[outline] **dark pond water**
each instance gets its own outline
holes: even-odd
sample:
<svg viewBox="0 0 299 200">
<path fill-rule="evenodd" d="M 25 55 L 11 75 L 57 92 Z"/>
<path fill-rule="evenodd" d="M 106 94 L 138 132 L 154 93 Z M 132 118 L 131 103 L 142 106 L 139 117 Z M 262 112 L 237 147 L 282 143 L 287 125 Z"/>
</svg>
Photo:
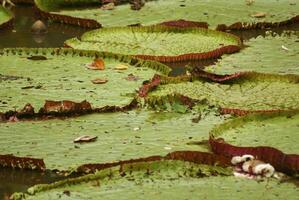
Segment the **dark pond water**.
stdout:
<svg viewBox="0 0 299 200">
<path fill-rule="evenodd" d="M 14 28 L 11 30 L 0 31 L 0 48 L 13 47 L 62 47 L 64 41 L 69 38 L 82 36 L 81 35 L 85 32 L 89 30 L 75 26 L 54 23 L 46 23 L 48 27 L 48 33 L 40 35 L 32 34 L 30 30 L 33 23 L 37 20 L 35 16 L 34 11 L 30 5 L 18 5 L 13 11 L 16 17 Z M 27 188 L 36 184 L 43 183 L 49 183 L 65 178 L 53 172 L 49 171 L 43 173 L 23 170 L 0 169 L 0 199 L 7 199 L 12 193 L 26 191 Z M 193 62 L 167 63 L 174 69 L 171 73 L 172 76 L 176 76 L 185 73 L 186 69 L 185 66 L 196 67 L 202 67 L 210 65 L 218 61 L 216 59 L 210 60 Z M 231 33 L 238 35 L 245 41 L 251 38 L 257 37 L 259 35 L 265 35 L 266 30 L 252 30 L 248 31 L 234 31 Z M 272 30 L 280 34 L 284 30 L 299 30 L 299 24 L 294 24 L 296 25 L 287 26 Z"/>
<path fill-rule="evenodd" d="M 34 11 L 30 5 L 21 5 L 23 6 L 18 6 L 13 9 L 13 11 L 15 14 L 15 21 L 14 28 L 11 30 L 0 31 L 0 48 L 13 47 L 61 47 L 64 41 L 70 38 L 82 35 L 85 32 L 89 30 L 75 26 L 71 26 L 57 23 L 47 23 L 48 27 L 48 33 L 44 34 L 31 34 L 31 28 L 32 24 L 37 20 Z"/>
<path fill-rule="evenodd" d="M 24 192 L 30 187 L 37 184 L 48 183 L 64 179 L 65 177 L 57 174 L 51 171 L 41 172 L 25 170 L 16 170 L 4 168 L 0 168 L 0 199 L 7 200 L 11 194 L 17 191 L 18 192 Z"/>
</svg>

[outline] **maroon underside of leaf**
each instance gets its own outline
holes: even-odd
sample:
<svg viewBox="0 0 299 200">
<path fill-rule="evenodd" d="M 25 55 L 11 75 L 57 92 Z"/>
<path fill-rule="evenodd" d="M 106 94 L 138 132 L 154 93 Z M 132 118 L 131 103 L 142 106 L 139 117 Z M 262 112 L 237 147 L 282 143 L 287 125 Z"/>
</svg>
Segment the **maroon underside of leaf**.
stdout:
<svg viewBox="0 0 299 200">
<path fill-rule="evenodd" d="M 244 110 L 240 109 L 226 108 L 220 108 L 219 110 L 220 114 L 230 114 L 236 116 L 244 116 L 249 114 L 258 113 L 276 113 L 283 112 L 281 113 L 289 111 L 291 110 L 279 110 L 281 109 L 273 110 Z"/>
<path fill-rule="evenodd" d="M 217 58 L 221 57 L 224 54 L 229 54 L 234 53 L 240 51 L 240 47 L 236 45 L 227 45 L 229 46 L 224 46 L 208 52 L 200 53 L 194 53 L 184 54 L 176 56 L 162 56 L 142 55 L 134 55 L 134 57 L 143 59 L 148 60 L 153 60 L 161 62 L 176 62 L 198 60 L 203 60 Z"/>
<path fill-rule="evenodd" d="M 166 156 L 150 156 L 150 157 L 134 159 L 121 161 L 112 163 L 94 164 L 85 164 L 78 167 L 77 170 L 78 173 L 93 173 L 93 172 L 113 167 L 117 166 L 121 166 L 121 170 L 122 169 L 122 165 L 126 164 L 130 164 L 144 162 L 148 162 L 164 160 L 179 160 L 191 162 L 199 164 L 216 165 L 224 167 L 227 167 L 231 165 L 230 163 L 230 159 L 226 157 L 209 153 L 204 152 L 192 151 L 178 151 L 167 154 Z"/>
<path fill-rule="evenodd" d="M 271 164 L 278 171 L 283 172 L 290 175 L 297 174 L 299 173 L 299 155 L 293 154 L 285 154 L 276 148 L 264 146 L 256 147 L 240 147 L 229 144 L 224 141 L 224 139 L 220 138 L 216 139 L 212 135 L 209 140 L 210 146 L 211 144 L 212 151 L 216 154 L 228 157 L 230 158 L 234 156 L 238 156 L 246 154 L 249 154 L 254 156 L 258 159 Z"/>
<path fill-rule="evenodd" d="M 4 113 L 0 113 L 0 122 L 14 122 L 28 120 L 44 120 L 56 118 L 75 117 L 95 113 L 101 113 L 122 112 L 132 110 L 138 106 L 138 101 L 134 98 L 129 104 L 122 107 L 118 106 L 106 106 L 99 108 L 92 108 L 90 103 L 86 101 L 83 101 L 79 103 L 63 100 L 65 101 L 46 101 L 45 106 L 38 111 L 40 112 L 35 112 L 31 104 L 26 104 L 24 108 L 18 111 L 9 111 Z"/>
<path fill-rule="evenodd" d="M 39 17 L 51 20 L 55 22 L 59 22 L 61 23 L 75 25 L 86 28 L 92 28 L 94 29 L 103 27 L 101 25 L 101 24 L 94 20 L 68 16 L 64 15 L 49 13 L 41 10 L 37 7 L 35 5 L 35 11 L 36 13 Z"/>
<path fill-rule="evenodd" d="M 14 25 L 14 18 L 13 18 L 8 21 L 0 25 L 0 30 L 12 29 Z"/>
<path fill-rule="evenodd" d="M 158 25 L 161 25 L 174 27 L 183 28 L 192 28 L 190 27 L 197 28 L 195 27 L 203 28 L 207 29 L 208 27 L 208 23 L 204 22 L 190 21 L 185 20 L 181 19 L 180 20 L 176 20 L 163 22 Z"/>
<path fill-rule="evenodd" d="M 290 19 L 279 22 L 263 22 L 251 23 L 247 23 L 237 22 L 228 26 L 224 24 L 219 24 L 216 29 L 216 30 L 220 31 L 233 30 L 243 30 L 256 29 L 260 29 L 275 28 L 283 26 L 292 24 L 297 23 L 299 22 L 299 15 L 296 16 L 291 18 Z"/>
<path fill-rule="evenodd" d="M 156 88 L 159 84 L 160 85 L 161 80 L 161 76 L 157 74 L 155 74 L 153 78 L 148 82 L 143 84 L 143 86 L 139 89 L 138 93 L 140 97 L 146 97 L 150 91 L 151 91 Z"/>
<path fill-rule="evenodd" d="M 44 163 L 43 159 L 38 159 L 26 157 L 18 157 L 11 155 L 0 155 L 0 167 L 10 168 L 27 169 L 43 171 L 46 169 L 45 163 Z"/>
<path fill-rule="evenodd" d="M 207 72 L 197 68 L 196 68 L 191 72 L 193 77 L 202 78 L 208 81 L 210 81 L 218 83 L 225 83 L 239 78 L 244 77 L 251 74 L 251 72 L 238 72 L 233 74 L 221 75 L 216 74 Z"/>
</svg>

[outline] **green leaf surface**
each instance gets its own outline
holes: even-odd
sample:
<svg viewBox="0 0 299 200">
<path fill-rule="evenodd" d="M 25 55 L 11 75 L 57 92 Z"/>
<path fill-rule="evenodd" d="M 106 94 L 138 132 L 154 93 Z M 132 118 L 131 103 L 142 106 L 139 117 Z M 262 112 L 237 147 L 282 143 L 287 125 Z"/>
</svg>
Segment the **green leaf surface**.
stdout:
<svg viewBox="0 0 299 200">
<path fill-rule="evenodd" d="M 289 34 L 285 33 L 281 35 L 273 35 L 269 34 L 265 37 L 260 36 L 256 38 L 252 39 L 244 44 L 249 46 L 239 52 L 229 56 L 224 56 L 219 62 L 212 66 L 207 67 L 205 70 L 218 74 L 231 74 L 236 72 L 251 71 L 265 73 L 288 74 L 295 74 L 299 75 L 299 66 L 298 62 L 299 58 L 299 32 L 290 32 Z"/>
<path fill-rule="evenodd" d="M 78 102 L 86 100 L 94 107 L 113 106 L 113 105 L 122 106 L 129 104 L 134 97 L 135 90 L 139 88 L 144 80 L 148 80 L 157 72 L 156 69 L 163 73 L 167 74 L 170 70 L 167 66 L 158 63 L 133 59 L 129 57 L 104 53 L 87 52 L 82 52 L 69 49 L 16 49 L 5 49 L 0 57 L 0 112 L 22 108 L 27 103 L 31 103 L 36 109 L 36 111 L 44 105 L 45 100 L 54 100 L 58 101 L 67 100 Z M 92 63 L 96 55 L 104 59 L 105 66 L 105 70 L 93 70 L 87 69 L 85 65 Z M 91 81 L 97 78 L 108 79 L 107 84 L 93 84 Z M 47 60 L 33 60 L 27 58 L 36 55 L 47 57 Z M 120 64 L 128 66 L 128 70 L 115 70 L 114 68 Z M 131 74 L 140 77 L 135 81 L 125 80 Z"/>
<path fill-rule="evenodd" d="M 135 11 L 131 9 L 129 4 L 117 6 L 114 10 L 101 10 L 98 5 L 91 9 L 77 9 L 68 10 L 66 4 L 61 4 L 61 1 L 58 1 L 58 7 L 60 7 L 60 11 L 52 12 L 52 13 L 69 16 L 95 20 L 102 24 L 105 27 L 114 27 L 125 26 L 133 24 L 152 25 L 160 23 L 165 21 L 182 19 L 187 20 L 207 22 L 213 29 L 219 24 L 223 24 L 230 25 L 239 22 L 247 23 L 268 22 L 278 22 L 290 19 L 298 14 L 299 4 L 288 0 L 260 0 L 256 1 L 251 5 L 247 5 L 245 0 L 233 0 L 229 1 L 225 0 L 187 0 L 183 1 L 179 0 L 157 0 L 148 2 L 145 5 L 140 11 Z M 35 0 L 36 4 L 41 10 L 48 11 L 53 10 L 53 4 L 57 1 L 47 0 Z M 257 18 L 250 16 L 260 12 L 265 13 L 265 17 Z M 81 1 L 84 2 L 91 2 L 89 1 Z"/>
<path fill-rule="evenodd" d="M 223 122 L 224 116 L 216 116 L 214 112 L 206 113 L 198 123 L 193 123 L 192 119 L 198 115 L 195 111 L 183 115 L 176 113 L 160 113 L 141 111 L 132 111 L 127 113 L 117 113 L 95 114 L 63 120 L 32 121 L 13 123 L 0 123 L 0 152 L 3 154 L 13 154 L 16 156 L 25 156 L 37 158 L 43 158 L 48 169 L 70 170 L 87 163 L 103 163 L 155 155 L 165 155 L 170 152 L 178 150 L 191 150 L 208 151 L 207 146 L 189 145 L 189 142 L 207 140 L 209 132 L 215 124 Z M 77 144 L 73 143 L 74 139 L 82 135 L 99 136 L 95 142 Z"/>
<path fill-rule="evenodd" d="M 168 78 L 164 78 L 168 84 L 162 84 L 149 94 L 148 98 L 146 99 L 148 103 L 152 104 L 157 102 L 164 97 L 170 95 L 177 95 L 175 94 L 183 95 L 196 100 L 203 101 L 207 101 L 208 104 L 224 108 L 238 109 L 251 111 L 262 110 L 284 110 L 299 109 L 299 93 L 298 76 L 289 76 L 269 75 L 253 73 L 250 73 L 242 77 L 236 78 L 229 83 L 223 84 L 201 80 L 187 81 L 180 80 L 180 78 L 172 78 L 172 80 Z"/>
<path fill-rule="evenodd" d="M 12 15 L 7 9 L 0 5 L 0 28 L 1 26 L 1 25 L 7 22 L 12 19 Z"/>
<path fill-rule="evenodd" d="M 298 133 L 299 129 L 299 114 L 294 114 L 286 113 L 288 114 L 260 115 L 255 115 L 233 120 L 220 125 L 211 132 L 213 135 L 221 137 L 225 139 L 225 141 L 233 145 L 240 146 L 248 146 L 252 147 L 261 146 L 270 146 L 278 149 L 288 154 L 299 154 L 299 148 L 298 143 L 299 137 Z"/>
<path fill-rule="evenodd" d="M 25 195 L 26 199 L 86 199 L 120 199 L 135 199 L 141 197 L 144 199 L 208 199 L 245 199 L 249 196 L 255 199 L 280 199 L 284 197 L 287 192 L 289 199 L 295 199 L 299 195 L 299 191 L 297 187 L 290 183 L 280 183 L 276 180 L 271 180 L 260 183 L 252 180 L 242 179 L 231 176 L 211 176 L 212 174 L 224 175 L 228 175 L 232 172 L 227 169 L 178 161 L 159 161 L 157 162 L 132 164 L 122 167 L 126 175 L 121 176 L 119 172 L 120 168 L 118 167 L 97 172 L 93 175 L 88 175 L 72 180 L 76 184 L 60 184 L 63 182 L 58 182 L 51 185 L 38 185 L 27 190 L 33 195 Z"/>
<path fill-rule="evenodd" d="M 116 28 L 98 29 L 86 33 L 79 39 L 75 38 L 66 41 L 65 44 L 73 48 L 78 49 L 97 50 L 116 53 L 120 53 L 128 55 L 167 56 L 178 56 L 186 54 L 203 53 L 207 53 L 217 49 L 231 45 L 239 46 L 240 42 L 238 38 L 230 34 L 201 28 L 195 28 L 183 29 L 157 26 L 154 27 L 132 27 Z"/>
</svg>

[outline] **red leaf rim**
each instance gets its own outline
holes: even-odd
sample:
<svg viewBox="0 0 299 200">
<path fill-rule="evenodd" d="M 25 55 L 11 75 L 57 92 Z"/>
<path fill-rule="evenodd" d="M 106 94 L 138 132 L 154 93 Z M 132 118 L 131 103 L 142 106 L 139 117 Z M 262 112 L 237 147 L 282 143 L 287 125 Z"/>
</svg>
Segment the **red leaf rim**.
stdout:
<svg viewBox="0 0 299 200">
<path fill-rule="evenodd" d="M 178 20 L 176 20 L 163 22 L 158 25 L 161 25 L 174 27 L 185 28 L 196 27 L 208 29 L 208 23 L 204 22 L 190 21 L 182 19 Z"/>
<path fill-rule="evenodd" d="M 260 29 L 275 28 L 286 25 L 297 23 L 299 20 L 299 15 L 296 16 L 291 18 L 283 21 L 277 22 L 265 22 L 247 23 L 237 22 L 230 25 L 220 24 L 218 24 L 216 30 L 220 31 L 233 30 L 239 30 Z M 64 15 L 55 14 L 48 12 L 43 11 L 40 9 L 35 5 L 36 9 L 36 11 L 40 16 L 44 18 L 49 19 L 63 23 L 81 26 L 81 27 L 94 28 L 100 28 L 101 24 L 98 22 L 94 20 L 74 17 L 72 17 Z M 166 25 L 168 24 L 172 24 L 179 25 L 176 27 L 182 26 L 186 28 L 189 27 L 196 27 L 194 26 L 200 27 L 198 25 L 202 24 L 202 27 L 209 23 L 205 22 L 201 22 L 191 21 L 180 19 L 186 23 L 181 22 L 175 23 L 175 21 L 169 21 L 163 22 L 160 24 L 166 23 Z M 31 0 L 17 0 L 22 2 L 23 1 L 27 2 L 27 1 L 31 2 L 29 1 Z"/>
<path fill-rule="evenodd" d="M 222 156 L 204 152 L 194 151 L 176 151 L 170 153 L 163 157 L 164 156 L 150 156 L 150 157 L 134 159 L 121 161 L 112 163 L 86 164 L 82 165 L 77 168 L 77 172 L 82 173 L 93 173 L 93 172 L 117 166 L 121 166 L 125 164 L 129 164 L 143 162 L 148 162 L 166 160 L 179 160 L 191 162 L 198 164 L 204 164 L 213 166 L 217 165 L 222 167 L 226 167 L 231 166 L 230 161 L 231 160 L 226 157 Z"/>
<path fill-rule="evenodd" d="M 74 117 L 95 113 L 103 113 L 122 112 L 131 110 L 137 107 L 138 103 L 136 99 L 134 98 L 129 104 L 122 107 L 118 106 L 109 106 L 109 105 L 102 107 L 98 108 L 84 107 L 86 103 L 90 105 L 87 101 L 83 101 L 83 102 L 87 102 L 82 105 L 82 101 L 81 103 L 77 103 L 73 102 L 72 103 L 77 105 L 73 109 L 57 111 L 46 111 L 45 106 L 38 111 L 40 112 L 34 112 L 34 108 L 29 104 L 26 104 L 24 108 L 24 109 L 23 109 L 19 111 L 8 111 L 4 113 L 0 113 L 0 122 L 7 122 L 12 121 L 9 119 L 18 119 L 15 121 L 34 120 L 46 120 L 56 118 Z M 24 112 L 25 108 L 25 107 L 29 105 L 33 108 L 30 112 Z M 60 101 L 63 102 L 65 101 Z"/>
<path fill-rule="evenodd" d="M 94 29 L 97 28 L 101 28 L 102 26 L 100 23 L 95 20 L 69 16 L 65 15 L 56 14 L 43 11 L 40 9 L 35 5 L 35 11 L 37 14 L 38 15 L 43 18 L 52 20 L 53 21 L 62 23 L 67 24 L 75 25 L 80 26 L 86 28 L 90 28 Z"/>
<path fill-rule="evenodd" d="M 259 29 L 276 28 L 281 26 L 293 24 L 299 22 L 299 15 L 298 15 L 286 20 L 278 22 L 265 22 L 247 23 L 237 22 L 228 26 L 224 24 L 219 24 L 216 29 L 216 30 L 220 31 L 233 30 L 242 30 Z"/>
<path fill-rule="evenodd" d="M 299 173 L 299 155 L 295 154 L 286 154 L 279 150 L 275 148 L 266 146 L 254 147 L 245 147 L 235 146 L 216 139 L 212 136 L 211 136 L 209 140 L 209 142 L 212 148 L 212 151 L 216 154 L 224 156 L 230 157 L 247 154 L 250 154 L 265 162 L 269 163 L 274 166 L 274 168 L 278 171 L 280 171 L 291 175 Z"/>
<path fill-rule="evenodd" d="M 265 162 L 269 163 L 273 165 L 277 171 L 280 171 L 291 175 L 299 173 L 299 154 L 286 154 L 280 150 L 276 148 L 268 146 L 248 147 L 236 146 L 225 142 L 225 140 L 217 135 L 217 137 L 215 137 L 214 129 L 210 131 L 209 141 L 212 151 L 216 154 L 228 157 L 239 156 L 239 155 L 250 154 Z M 266 113 L 262 112 L 263 116 L 268 117 L 272 117 L 278 116 L 298 114 L 299 110 L 295 110 L 291 111 L 271 111 Z M 253 114 L 253 116 L 257 114 Z"/>
<path fill-rule="evenodd" d="M 7 167 L 13 168 L 26 169 L 44 171 L 46 168 L 45 164 L 43 160 L 44 159 L 38 159 L 26 157 L 18 157 L 11 155 L 0 155 L 0 167 L 4 167 L 9 168 Z"/>
<path fill-rule="evenodd" d="M 133 57 L 135 57 L 147 60 L 153 60 L 166 63 L 167 62 L 171 62 L 190 61 L 201 60 L 217 58 L 221 57 L 224 54 L 231 54 L 240 51 L 241 47 L 236 45 L 230 45 L 222 47 L 221 47 L 211 51 L 202 53 L 194 53 L 184 54 L 176 56 L 162 56 L 142 55 L 133 55 Z M 241 42 L 239 38 L 238 38 L 240 45 L 241 43 Z M 236 35 L 235 38 L 237 38 Z"/>
</svg>

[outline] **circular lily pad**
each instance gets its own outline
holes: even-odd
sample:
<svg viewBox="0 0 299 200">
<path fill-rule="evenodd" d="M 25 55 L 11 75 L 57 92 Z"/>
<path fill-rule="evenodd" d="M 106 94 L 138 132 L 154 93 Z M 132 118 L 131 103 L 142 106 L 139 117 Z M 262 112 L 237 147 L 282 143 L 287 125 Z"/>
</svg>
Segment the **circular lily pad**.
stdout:
<svg viewBox="0 0 299 200">
<path fill-rule="evenodd" d="M 239 38 L 230 34 L 201 28 L 194 28 L 184 29 L 159 26 L 153 27 L 136 27 L 114 28 L 100 29 L 91 31 L 86 33 L 79 39 L 75 38 L 66 41 L 65 44 L 73 48 L 78 49 L 96 50 L 116 53 L 120 53 L 128 55 L 133 55 L 141 58 L 150 59 L 166 62 L 203 59 L 220 57 L 223 54 L 228 53 L 232 53 L 239 50 L 241 43 Z"/>
<path fill-rule="evenodd" d="M 219 126 L 215 132 L 215 136 L 219 136 L 223 138 L 227 142 L 233 145 L 247 147 L 267 146 L 276 148 L 288 154 L 299 154 L 299 148 L 297 142 L 299 139 L 298 130 L 299 132 L 299 114 L 295 114 L 288 113 L 290 114 L 262 115 L 258 115 L 247 117 L 242 118 L 242 120 L 238 119 L 232 121 L 225 124 Z"/>
<path fill-rule="evenodd" d="M 215 1 L 205 0 L 198 1 L 192 0 L 163 0 L 147 1 L 145 5 L 139 11 L 133 10 L 129 4 L 118 5 L 111 10 L 101 10 L 99 4 L 85 9 L 81 9 L 83 4 L 95 2 L 97 0 L 93 0 L 77 1 L 79 0 L 65 1 L 36 0 L 35 3 L 45 17 L 66 23 L 78 24 L 90 27 L 98 27 L 100 24 L 104 27 L 115 27 L 126 26 L 134 24 L 149 25 L 158 24 L 170 20 L 176 20 L 181 19 L 202 22 L 207 22 L 212 28 L 216 28 L 220 24 L 224 24 L 231 29 L 252 28 L 260 28 L 272 26 L 277 26 L 280 24 L 290 23 L 297 20 L 299 5 L 294 1 L 285 1 L 267 0 L 251 1 L 235 1 L 219 0 Z M 80 9 L 74 8 L 70 9 L 74 4 L 81 7 Z"/>
<path fill-rule="evenodd" d="M 49 199 L 62 198 L 83 199 L 95 199 L 100 196 L 104 199 L 133 199 L 141 195 L 146 199 L 207 199 L 245 199 L 250 196 L 256 199 L 262 198 L 265 199 L 281 199 L 287 191 L 289 198 L 295 198 L 299 195 L 299 191 L 297 187 L 291 183 L 280 183 L 276 180 L 271 180 L 259 183 L 255 181 L 237 178 L 228 175 L 232 172 L 225 168 L 209 166 L 180 161 L 153 161 L 155 162 L 135 163 L 111 168 L 97 172 L 94 174 L 85 176 L 70 180 L 62 181 L 47 185 L 36 185 L 28 190 L 29 194 L 14 194 L 15 200 L 19 197 L 29 199 Z"/>
<path fill-rule="evenodd" d="M 87 100 L 95 108 L 103 107 L 107 105 L 111 106 L 115 105 L 120 106 L 128 105 L 134 98 L 135 94 L 135 90 L 139 88 L 144 80 L 148 80 L 157 72 L 167 74 L 171 70 L 166 66 L 159 63 L 141 60 L 125 56 L 87 51 L 81 51 L 70 49 L 5 49 L 0 52 L 0 112 L 22 108 L 26 103 L 30 103 L 37 110 L 43 106 L 46 100 L 58 101 L 67 100 L 77 102 L 81 102 Z M 94 62 L 95 58 L 103 59 L 105 70 L 92 70 L 86 67 Z M 107 83 L 98 85 L 91 82 L 96 79 L 106 79 Z M 141 78 L 133 81 L 125 80 L 131 73 Z M 113 69 L 120 64 L 127 66 L 127 70 L 120 71 Z"/>
</svg>

